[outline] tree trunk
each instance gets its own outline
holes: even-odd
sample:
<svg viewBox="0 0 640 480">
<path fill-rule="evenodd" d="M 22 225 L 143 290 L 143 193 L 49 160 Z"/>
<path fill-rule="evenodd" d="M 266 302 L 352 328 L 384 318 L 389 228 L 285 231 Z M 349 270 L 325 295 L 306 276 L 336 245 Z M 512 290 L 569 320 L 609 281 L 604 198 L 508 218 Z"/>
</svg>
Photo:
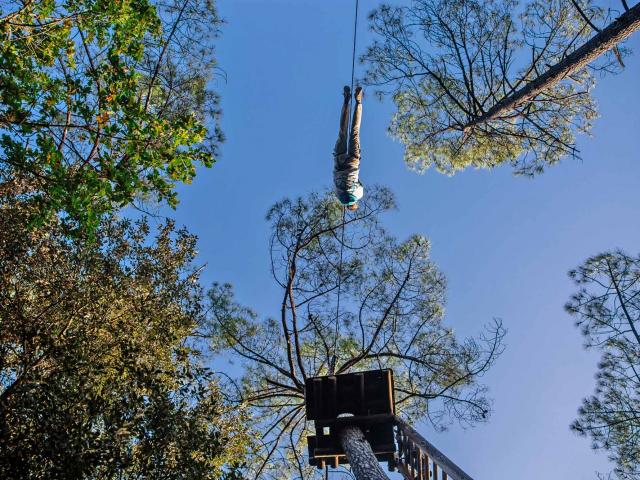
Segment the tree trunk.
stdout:
<svg viewBox="0 0 640 480">
<path fill-rule="evenodd" d="M 340 432 L 340 440 L 356 480 L 389 480 L 388 476 L 384 472 L 374 454 L 369 443 L 365 439 L 363 432 L 358 427 L 352 426 L 344 427 Z"/>
<path fill-rule="evenodd" d="M 537 95 L 573 73 L 585 67 L 590 63 L 625 39 L 640 28 L 640 2 L 627 11 L 588 41 L 561 61 L 550 68 L 543 74 L 528 83 L 523 87 L 498 102 L 486 112 L 471 121 L 465 126 L 465 130 L 471 129 L 475 126 L 498 118 L 510 113 L 519 106 L 531 100 Z"/>
</svg>

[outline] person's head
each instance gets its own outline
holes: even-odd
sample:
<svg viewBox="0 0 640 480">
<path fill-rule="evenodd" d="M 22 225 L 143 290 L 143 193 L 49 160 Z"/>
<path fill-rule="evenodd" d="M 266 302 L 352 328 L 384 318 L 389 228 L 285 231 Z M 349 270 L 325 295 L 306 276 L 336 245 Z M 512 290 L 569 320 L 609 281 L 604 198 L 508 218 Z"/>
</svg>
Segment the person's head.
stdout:
<svg viewBox="0 0 640 480">
<path fill-rule="evenodd" d="M 358 210 L 358 202 L 362 197 L 362 185 L 358 184 L 358 186 L 355 192 L 340 190 L 336 191 L 336 194 L 342 205 L 349 210 Z"/>
</svg>

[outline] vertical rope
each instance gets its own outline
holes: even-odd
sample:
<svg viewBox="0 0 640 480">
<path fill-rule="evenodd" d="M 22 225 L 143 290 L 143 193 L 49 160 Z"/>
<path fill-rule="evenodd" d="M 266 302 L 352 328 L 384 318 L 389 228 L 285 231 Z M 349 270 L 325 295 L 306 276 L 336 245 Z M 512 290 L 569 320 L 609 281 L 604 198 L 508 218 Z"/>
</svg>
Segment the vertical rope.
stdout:
<svg viewBox="0 0 640 480">
<path fill-rule="evenodd" d="M 330 375 L 334 374 L 337 360 L 337 343 L 340 321 L 340 311 L 341 287 L 343 260 L 346 208 L 347 207 L 343 206 L 341 235 L 340 246 L 340 258 L 338 266 L 338 286 L 335 325 L 335 332 L 333 344 L 333 355 L 330 360 L 329 371 Z M 355 66 L 357 39 L 358 13 L 359 9 L 359 0 L 355 0 L 355 6 L 354 23 L 351 74 L 351 96 L 349 100 L 349 127 L 348 132 L 350 132 L 352 127 L 351 109 L 353 102 L 353 94 L 355 79 Z"/>
<path fill-rule="evenodd" d="M 357 30 L 358 20 L 359 0 L 356 0 L 355 4 L 354 27 L 353 41 L 352 60 L 351 86 L 352 90 L 354 86 L 355 59 L 356 55 L 356 50 Z"/>
<path fill-rule="evenodd" d="M 338 266 L 338 280 L 337 303 L 336 308 L 335 331 L 333 345 L 333 355 L 329 369 L 329 374 L 334 374 L 336 365 L 337 355 L 337 342 L 340 322 L 339 319 L 340 310 L 341 288 L 342 271 L 343 263 L 344 241 L 345 222 L 346 214 L 346 207 L 343 206 L 341 231 L 340 250 L 340 260 Z"/>
<path fill-rule="evenodd" d="M 351 85 L 350 87 L 352 95 L 349 100 L 349 132 L 352 124 L 351 109 L 353 101 L 353 97 L 355 78 L 355 70 L 356 50 L 357 32 L 358 20 L 359 4 L 359 0 L 355 0 L 354 28 L 353 37 L 352 57 L 351 74 Z"/>
</svg>

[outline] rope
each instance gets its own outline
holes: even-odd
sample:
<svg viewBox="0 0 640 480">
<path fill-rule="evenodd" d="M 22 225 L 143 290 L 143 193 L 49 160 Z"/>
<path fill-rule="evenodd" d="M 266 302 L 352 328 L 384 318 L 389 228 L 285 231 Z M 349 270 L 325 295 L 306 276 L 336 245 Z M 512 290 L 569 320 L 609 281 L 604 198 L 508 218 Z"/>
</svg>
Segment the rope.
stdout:
<svg viewBox="0 0 640 480">
<path fill-rule="evenodd" d="M 337 302 L 336 310 L 335 331 L 333 349 L 333 356 L 331 360 L 330 370 L 330 374 L 335 373 L 336 360 L 337 358 L 336 351 L 339 328 L 340 298 L 341 300 L 341 285 L 343 261 L 344 243 L 345 222 L 346 214 L 346 207 L 343 206 L 341 231 L 340 252 L 340 260 L 338 266 L 338 279 Z"/>
<path fill-rule="evenodd" d="M 353 41 L 352 60 L 351 85 L 351 89 L 353 92 L 354 82 L 355 63 L 356 53 L 356 48 L 357 30 L 358 20 L 359 0 L 356 0 L 355 3 L 354 27 Z"/>
<path fill-rule="evenodd" d="M 337 299 L 335 325 L 335 332 L 333 346 L 333 355 L 330 361 L 329 371 L 330 375 L 335 373 L 336 362 L 337 358 L 336 351 L 340 320 L 339 321 L 340 309 L 341 287 L 343 260 L 345 223 L 346 213 L 346 207 L 343 206 L 341 231 L 340 252 L 340 260 L 338 266 L 338 282 Z M 353 94 L 355 75 L 355 70 L 356 48 L 359 4 L 359 0 L 355 0 L 355 6 L 352 55 L 351 74 L 351 90 L 352 94 L 349 100 L 349 127 L 348 131 L 350 132 L 352 127 L 351 110 L 353 99 Z"/>
<path fill-rule="evenodd" d="M 358 22 L 359 0 L 355 0 L 355 6 L 353 40 L 352 54 L 351 73 L 351 87 L 350 85 L 351 96 L 349 100 L 349 132 L 352 125 L 351 109 L 353 102 L 353 97 L 355 78 L 355 70 L 356 50 L 357 30 Z"/>
</svg>

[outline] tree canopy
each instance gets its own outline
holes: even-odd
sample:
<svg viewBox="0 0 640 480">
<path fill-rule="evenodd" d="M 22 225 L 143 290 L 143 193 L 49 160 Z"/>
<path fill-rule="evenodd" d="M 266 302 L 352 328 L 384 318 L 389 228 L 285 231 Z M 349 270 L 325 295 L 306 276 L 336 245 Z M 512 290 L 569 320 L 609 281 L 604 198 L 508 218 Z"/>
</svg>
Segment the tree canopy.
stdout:
<svg viewBox="0 0 640 480">
<path fill-rule="evenodd" d="M 532 0 L 520 6 L 516 0 L 412 0 L 409 6 L 381 6 L 370 15 L 370 25 L 377 38 L 362 58 L 369 66 L 365 81 L 380 88 L 380 93 L 392 95 L 397 109 L 390 126 L 390 133 L 406 146 L 405 159 L 411 167 L 421 170 L 432 167 L 450 175 L 466 167 L 489 168 L 505 163 L 511 164 L 516 173 L 530 175 L 539 173 L 565 156 L 579 156 L 575 141 L 575 132 L 588 132 L 598 112 L 592 93 L 595 82 L 594 72 L 609 72 L 618 70 L 626 50 L 616 44 L 640 27 L 640 5 L 629 8 L 624 1 L 620 6 L 624 13 L 599 7 L 591 2 L 559 0 Z"/>
<path fill-rule="evenodd" d="M 567 304 L 566 309 L 577 318 L 576 323 L 584 336 L 586 348 L 601 351 L 602 356 L 598 369 L 595 393 L 583 401 L 578 418 L 572 425 L 572 429 L 580 434 L 591 438 L 593 448 L 608 451 L 610 458 L 616 464 L 615 473 L 622 479 L 637 479 L 640 475 L 640 257 L 629 256 L 620 250 L 601 254 L 588 259 L 578 268 L 569 273 L 580 289 Z"/>
<path fill-rule="evenodd" d="M 210 86 L 215 64 L 212 39 L 217 35 L 221 21 L 212 1 L 174 1 L 37 0 L 3 2 L 0 13 L 0 181 L 20 184 L 22 198 L 33 204 L 31 223 L 43 222 L 50 214 L 58 214 L 72 229 L 93 230 L 105 214 L 133 201 L 136 196 L 153 198 L 173 206 L 177 203 L 175 187 L 178 182 L 191 182 L 198 164 L 209 166 L 213 164 L 221 134 L 217 126 L 218 98 Z"/>
<path fill-rule="evenodd" d="M 203 295 L 198 279 L 199 271 L 191 263 L 195 254 L 195 237 L 167 222 L 152 237 L 148 223 L 105 219 L 96 232 L 96 241 L 87 244 L 77 240 L 69 240 L 57 221 L 35 229 L 26 226 L 29 213 L 23 203 L 0 202 L 0 478 L 35 478 L 58 479 L 81 478 L 121 479 L 125 478 L 218 479 L 235 473 L 244 460 L 249 443 L 243 406 L 227 403 L 216 377 L 204 364 L 208 349 L 195 338 L 203 311 Z"/>
<path fill-rule="evenodd" d="M 276 316 L 263 318 L 237 303 L 229 286 L 217 285 L 210 291 L 209 335 L 219 349 L 228 349 L 246 368 L 238 386 L 238 400 L 249 404 L 262 437 L 256 460 L 250 469 L 252 477 L 261 475 L 265 478 L 307 478 L 315 475 L 304 459 L 305 435 L 310 433 L 304 414 L 304 382 L 307 377 L 389 367 L 394 371 L 397 407 L 401 415 L 410 422 L 426 421 L 436 428 L 444 428 L 454 420 L 470 425 L 487 418 L 491 406 L 484 387 L 479 380 L 501 352 L 504 331 L 498 321 L 478 338 L 458 339 L 452 329 L 443 324 L 445 287 L 445 278 L 429 258 L 429 241 L 422 236 L 414 235 L 401 242 L 389 235 L 381 225 L 381 215 L 394 207 L 393 195 L 386 189 L 370 188 L 357 211 L 346 216 L 342 238 L 343 210 L 331 194 L 311 194 L 308 198 L 277 202 L 270 210 L 267 217 L 272 229 L 270 248 L 273 278 L 279 293 L 273 304 L 279 308 Z M 340 310 L 336 305 L 338 287 L 341 291 Z M 343 263 L 339 269 L 342 249 Z"/>
</svg>

